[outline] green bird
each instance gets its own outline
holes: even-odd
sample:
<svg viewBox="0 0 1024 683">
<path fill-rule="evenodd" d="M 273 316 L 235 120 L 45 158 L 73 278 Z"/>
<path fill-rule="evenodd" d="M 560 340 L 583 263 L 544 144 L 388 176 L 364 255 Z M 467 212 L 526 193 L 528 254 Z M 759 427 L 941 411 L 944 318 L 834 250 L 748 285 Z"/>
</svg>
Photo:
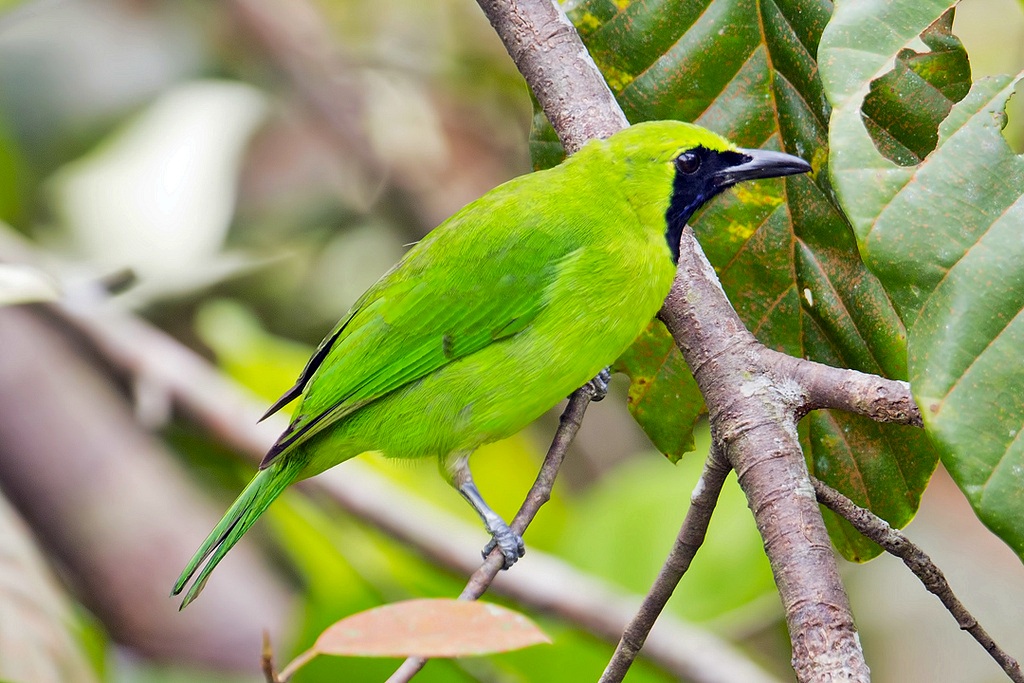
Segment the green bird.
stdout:
<svg viewBox="0 0 1024 683">
<path fill-rule="evenodd" d="M 660 308 L 674 278 L 681 231 L 696 208 L 740 181 L 808 172 L 811 166 L 797 157 L 770 151 L 742 149 L 702 127 L 673 121 L 638 123 L 604 140 L 593 140 L 557 167 L 515 178 L 464 207 L 425 237 L 361 297 L 316 350 L 296 382 L 267 412 L 267 416 L 299 398 L 291 423 L 265 457 L 257 473 L 186 565 L 171 594 L 179 595 L 196 575 L 183 600 L 182 608 L 197 597 L 215 566 L 290 483 L 316 474 L 364 452 L 376 451 L 395 458 L 437 457 L 441 472 L 478 512 L 492 538 L 485 552 L 498 545 L 508 568 L 525 552 L 523 540 L 485 503 L 473 481 L 467 461 L 478 446 L 509 437 L 597 375 L 627 349 Z"/>
</svg>

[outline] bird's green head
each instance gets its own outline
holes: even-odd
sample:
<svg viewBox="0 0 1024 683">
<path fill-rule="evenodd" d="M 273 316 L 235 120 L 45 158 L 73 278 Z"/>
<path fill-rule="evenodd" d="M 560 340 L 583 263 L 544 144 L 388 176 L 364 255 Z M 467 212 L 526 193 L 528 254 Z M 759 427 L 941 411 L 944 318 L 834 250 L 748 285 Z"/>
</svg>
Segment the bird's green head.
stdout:
<svg viewBox="0 0 1024 683">
<path fill-rule="evenodd" d="M 679 238 L 686 223 L 699 207 L 723 191 L 742 181 L 804 173 L 811 170 L 810 165 L 797 157 L 777 152 L 739 148 L 721 136 L 696 125 L 675 121 L 654 121 L 637 124 L 620 132 L 605 140 L 606 159 L 620 170 L 618 174 L 637 213 L 647 213 L 655 209 L 663 220 L 665 236 L 674 261 L 678 259 Z"/>
</svg>

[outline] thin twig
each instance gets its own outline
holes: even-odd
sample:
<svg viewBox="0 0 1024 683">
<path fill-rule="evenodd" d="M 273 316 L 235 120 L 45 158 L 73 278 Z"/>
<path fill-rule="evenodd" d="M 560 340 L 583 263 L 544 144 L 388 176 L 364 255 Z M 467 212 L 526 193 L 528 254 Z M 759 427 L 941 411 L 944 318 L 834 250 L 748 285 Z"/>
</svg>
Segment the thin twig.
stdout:
<svg viewBox="0 0 1024 683">
<path fill-rule="evenodd" d="M 637 614 L 626 627 L 617 647 L 601 678 L 599 683 L 617 683 L 622 681 L 646 640 L 648 635 L 682 577 L 688 569 L 697 551 L 704 541 L 713 511 L 716 506 L 722 487 L 731 468 L 717 448 L 713 445 L 700 478 L 691 496 L 691 503 L 671 551 Z"/>
<path fill-rule="evenodd" d="M 290 662 L 282 668 L 280 672 L 272 683 L 288 683 L 295 674 L 304 666 L 320 655 L 315 646 L 306 650 L 297 656 Z"/>
<path fill-rule="evenodd" d="M 858 506 L 841 493 L 813 477 L 811 481 L 818 501 L 848 521 L 862 534 L 879 545 L 889 553 L 901 559 L 914 575 L 918 577 L 927 590 L 937 596 L 942 603 L 955 619 L 961 629 L 968 632 L 990 655 L 999 664 L 1010 679 L 1016 683 L 1024 683 L 1024 675 L 1017 661 L 1009 655 L 998 645 L 954 594 L 942 572 L 927 555 L 901 532 L 892 528 L 887 522 L 868 510 Z"/>
<path fill-rule="evenodd" d="M 541 507 L 550 500 L 550 494 L 568 448 L 578 432 L 587 408 L 595 396 L 594 387 L 588 383 L 573 393 L 565 409 L 561 415 L 559 424 L 539 473 L 524 502 L 510 524 L 513 531 L 522 535 L 533 520 Z M 479 569 L 473 574 L 458 598 L 466 600 L 478 599 L 486 590 L 503 566 L 503 560 L 500 549 L 494 548 Z"/>
<path fill-rule="evenodd" d="M 567 450 L 580 428 L 586 409 L 595 396 L 595 390 L 592 384 L 588 383 L 573 393 L 560 418 L 560 422 L 539 473 L 524 502 L 510 524 L 513 531 L 522 535 L 535 517 L 541 506 L 549 500 L 551 491 Z M 495 546 L 472 576 L 459 596 L 459 600 L 476 600 L 485 592 L 505 564 L 500 549 Z M 387 683 L 405 683 L 423 668 L 428 659 L 420 657 L 408 657 L 389 679 Z"/>
<path fill-rule="evenodd" d="M 263 634 L 263 644 L 261 654 L 261 668 L 265 678 L 266 683 L 281 683 L 281 679 L 278 676 L 275 669 L 273 659 L 273 650 L 269 632 L 265 630 Z"/>
<path fill-rule="evenodd" d="M 773 367 L 773 373 L 776 377 L 797 381 L 803 393 L 803 401 L 799 411 L 800 415 L 815 409 L 837 409 L 865 416 L 877 422 L 923 427 L 920 411 L 913 398 L 908 382 L 890 379 L 850 369 L 839 368 L 806 359 L 793 357 L 765 347 L 760 352 Z"/>
</svg>

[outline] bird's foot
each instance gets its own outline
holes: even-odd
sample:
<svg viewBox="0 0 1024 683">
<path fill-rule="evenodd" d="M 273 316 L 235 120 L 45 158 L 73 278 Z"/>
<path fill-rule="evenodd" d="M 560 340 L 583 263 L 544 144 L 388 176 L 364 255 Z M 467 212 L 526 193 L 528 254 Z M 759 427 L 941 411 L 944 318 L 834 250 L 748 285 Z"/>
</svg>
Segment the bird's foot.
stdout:
<svg viewBox="0 0 1024 683">
<path fill-rule="evenodd" d="M 504 564 L 503 569 L 510 569 L 525 553 L 525 544 L 522 537 L 511 529 L 503 520 L 501 524 L 489 529 L 492 538 L 483 549 L 482 554 L 485 560 L 495 547 L 499 548 L 504 558 Z"/>
<path fill-rule="evenodd" d="M 589 387 L 592 394 L 592 401 L 597 402 L 602 400 L 606 397 L 611 377 L 610 367 L 606 367 L 599 372 L 598 375 L 588 382 Z"/>
</svg>

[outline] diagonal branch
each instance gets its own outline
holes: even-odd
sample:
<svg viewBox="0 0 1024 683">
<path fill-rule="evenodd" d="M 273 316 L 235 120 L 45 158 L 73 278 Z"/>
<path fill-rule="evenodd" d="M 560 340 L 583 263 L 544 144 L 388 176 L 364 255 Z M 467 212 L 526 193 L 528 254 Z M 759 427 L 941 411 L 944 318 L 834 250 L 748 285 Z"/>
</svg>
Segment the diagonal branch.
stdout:
<svg viewBox="0 0 1024 683">
<path fill-rule="evenodd" d="M 156 390 L 166 392 L 170 400 L 227 446 L 257 464 L 285 425 L 277 415 L 258 423 L 264 408 L 192 350 L 143 321 L 107 307 L 77 308 L 58 304 L 51 309 L 81 333 L 108 362 L 136 377 L 143 377 Z M 480 529 L 409 497 L 407 493 L 356 460 L 345 464 L 344 472 L 330 471 L 297 485 L 320 498 L 325 497 L 409 545 L 439 565 L 461 574 L 473 571 L 472 556 L 479 549 Z M 493 589 L 525 606 L 546 611 L 614 643 L 640 600 L 535 549 L 529 559 L 498 578 Z M 722 683 L 739 679 L 755 683 L 773 683 L 773 679 L 758 671 L 744 656 L 719 638 L 667 616 L 650 637 L 646 648 L 652 661 L 677 676 L 692 670 L 724 672 L 714 677 L 694 678 L 697 683 Z M 735 670 L 744 674 L 738 677 L 729 674 Z"/>
<path fill-rule="evenodd" d="M 567 154 L 572 154 L 593 138 L 605 138 L 626 127 L 629 123 L 589 53 L 583 45 L 574 27 L 560 7 L 549 0 L 477 0 L 554 128 Z"/>
<path fill-rule="evenodd" d="M 599 683 L 618 683 L 622 681 L 646 640 L 648 635 L 682 577 L 688 569 L 697 551 L 704 541 L 711 518 L 730 468 L 716 448 L 712 447 L 701 476 L 691 496 L 691 502 L 674 545 L 657 578 L 636 615 L 627 626 L 612 657 L 603 674 Z"/>
<path fill-rule="evenodd" d="M 742 324 L 689 228 L 682 234 L 678 275 L 660 315 L 689 365 L 708 406 L 713 442 L 726 454 L 747 497 L 764 544 L 783 603 L 793 651 L 793 664 L 799 681 L 849 680 L 869 681 L 869 675 L 831 544 L 809 482 L 809 475 L 796 432 L 796 421 L 803 408 L 803 391 L 794 379 L 776 376 L 773 359 Z"/>
<path fill-rule="evenodd" d="M 1002 668 L 1009 678 L 1016 683 L 1024 683 L 1024 676 L 1018 663 L 998 645 L 955 595 L 942 572 L 927 555 L 901 532 L 890 527 L 887 522 L 869 511 L 858 506 L 841 493 L 812 477 L 811 481 L 819 502 L 847 520 L 863 535 L 878 544 L 889 553 L 901 559 L 914 575 L 918 577 L 927 590 L 937 597 L 956 620 L 961 629 L 968 632 L 991 656 Z"/>
</svg>

